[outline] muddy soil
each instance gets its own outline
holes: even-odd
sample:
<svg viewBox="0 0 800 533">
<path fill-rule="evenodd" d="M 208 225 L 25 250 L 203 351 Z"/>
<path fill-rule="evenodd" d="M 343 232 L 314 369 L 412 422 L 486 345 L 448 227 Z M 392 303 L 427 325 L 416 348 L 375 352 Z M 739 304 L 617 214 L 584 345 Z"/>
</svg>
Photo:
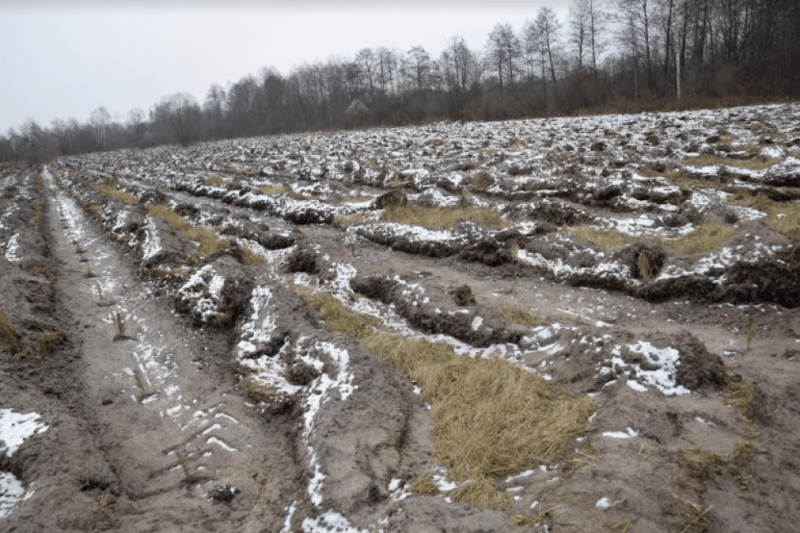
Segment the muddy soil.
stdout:
<svg viewBox="0 0 800 533">
<path fill-rule="evenodd" d="M 1 308 L 13 321 L 19 346 L 0 344 L 0 405 L 2 416 L 35 416 L 38 424 L 0 464 L 9 496 L 0 502 L 2 528 L 12 531 L 255 531 L 284 532 L 506 531 L 755 532 L 792 531 L 800 516 L 796 495 L 800 489 L 800 325 L 796 237 L 781 221 L 794 220 L 796 158 L 789 143 L 762 144 L 755 123 L 771 129 L 778 140 L 788 135 L 797 106 L 768 106 L 715 112 L 484 124 L 442 124 L 406 129 L 294 136 L 59 159 L 43 169 L 0 170 Z M 496 359 L 520 369 L 573 398 L 590 398 L 596 407 L 556 460 L 532 462 L 488 479 L 492 504 L 463 497 L 468 478 L 455 476 L 435 443 L 443 416 L 411 374 L 382 357 L 372 333 L 440 346 L 473 360 Z M 736 155 L 766 169 L 730 171 L 731 164 L 698 165 L 701 155 L 728 157 L 701 132 L 724 130 Z M 446 227 L 386 219 L 388 211 L 418 213 L 459 208 L 465 215 Z M 715 246 L 683 249 L 673 244 L 700 227 L 711 227 Z M 623 244 L 608 250 L 590 239 L 621 234 Z M 53 347 L 40 340 L 41 332 L 63 332 Z M 765 195 L 750 208 L 744 196 Z M 467 416 L 456 405 L 449 416 Z"/>
</svg>

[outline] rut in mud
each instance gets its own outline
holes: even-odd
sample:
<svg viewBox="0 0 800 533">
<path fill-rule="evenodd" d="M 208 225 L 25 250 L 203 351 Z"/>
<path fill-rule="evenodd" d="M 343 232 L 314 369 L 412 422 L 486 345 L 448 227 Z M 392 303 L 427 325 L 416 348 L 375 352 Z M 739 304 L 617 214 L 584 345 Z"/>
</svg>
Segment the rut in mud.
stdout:
<svg viewBox="0 0 800 533">
<path fill-rule="evenodd" d="M 211 531 L 259 531 L 258 524 L 279 522 L 298 479 L 289 429 L 279 423 L 268 424 L 233 391 L 227 375 L 214 378 L 203 367 L 205 362 L 227 356 L 228 344 L 189 327 L 162 303 L 154 299 L 150 288 L 136 279 L 116 248 L 91 228 L 72 200 L 59 192 L 50 215 L 56 214 L 54 251 L 61 270 L 56 287 L 63 304 L 75 319 L 75 329 L 85 365 L 84 391 L 108 461 L 115 466 L 119 495 L 119 521 L 124 525 L 131 513 L 136 530 Z"/>
</svg>

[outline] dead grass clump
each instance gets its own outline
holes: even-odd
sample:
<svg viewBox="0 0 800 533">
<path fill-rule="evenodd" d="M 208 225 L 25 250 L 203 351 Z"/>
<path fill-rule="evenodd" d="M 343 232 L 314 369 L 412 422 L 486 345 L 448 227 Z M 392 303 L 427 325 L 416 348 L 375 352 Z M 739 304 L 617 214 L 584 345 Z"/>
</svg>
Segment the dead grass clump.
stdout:
<svg viewBox="0 0 800 533">
<path fill-rule="evenodd" d="M 271 387 L 267 387 L 262 385 L 256 381 L 250 381 L 248 385 L 247 397 L 251 400 L 256 402 L 267 401 L 271 399 L 277 394 L 277 390 Z"/>
<path fill-rule="evenodd" d="M 478 192 L 485 191 L 493 182 L 490 174 L 486 171 L 482 171 L 475 176 L 470 184 L 468 188 L 471 192 Z"/>
<path fill-rule="evenodd" d="M 409 488 L 410 491 L 418 494 L 429 495 L 439 494 L 439 491 L 433 481 L 433 476 L 431 472 L 428 472 L 420 476 L 410 483 Z"/>
<path fill-rule="evenodd" d="M 217 187 L 222 187 L 220 186 L 224 185 L 224 181 L 221 177 L 215 176 L 214 177 L 210 177 L 205 180 L 205 183 L 209 185 Z"/>
<path fill-rule="evenodd" d="M 499 314 L 506 320 L 513 323 L 525 326 L 536 325 L 540 323 L 539 319 L 524 308 L 517 306 L 502 305 L 500 309 Z"/>
<path fill-rule="evenodd" d="M 361 342 L 380 358 L 395 368 L 407 374 L 422 387 L 421 401 L 430 403 L 435 427 L 432 434 L 435 447 L 435 459 L 446 466 L 456 479 L 471 479 L 478 482 L 470 491 L 488 487 L 481 479 L 517 472 L 544 463 L 552 463 L 566 452 L 573 439 L 586 430 L 589 415 L 597 408 L 591 400 L 572 396 L 562 389 L 502 359 L 473 359 L 466 355 L 458 355 L 445 343 L 414 339 L 374 329 L 378 322 L 376 318 L 353 312 L 332 296 L 303 287 L 295 287 L 306 303 L 320 312 L 329 329 L 342 332 Z"/>
<path fill-rule="evenodd" d="M 736 159 L 728 158 L 707 154 L 697 156 L 684 158 L 684 163 L 688 165 L 697 166 L 707 166 L 722 165 L 746 169 L 754 171 L 759 171 L 764 170 L 778 163 L 782 162 L 785 158 L 774 158 L 765 160 L 757 159 Z"/>
<path fill-rule="evenodd" d="M 457 305 L 462 306 L 467 306 L 474 305 L 477 303 L 472 291 L 471 287 L 465 284 L 455 289 L 454 294 L 455 301 Z"/>
<path fill-rule="evenodd" d="M 496 490 L 495 483 L 492 479 L 485 477 L 481 477 L 473 479 L 448 493 L 448 495 L 458 502 L 468 505 L 474 508 L 500 510 L 507 510 L 512 507 L 511 498 L 507 493 Z"/>
<path fill-rule="evenodd" d="M 148 206 L 147 210 L 150 216 L 160 218 L 165 221 L 174 229 L 182 231 L 188 229 L 190 226 L 189 222 L 166 205 L 162 204 L 158 204 L 156 205 Z"/>
<path fill-rule="evenodd" d="M 442 230 L 451 228 L 460 220 L 469 218 L 485 227 L 495 229 L 501 229 L 507 226 L 507 222 L 502 218 L 499 212 L 486 208 L 468 207 L 448 208 L 426 207 L 415 205 L 387 207 L 382 216 L 382 221 L 404 223 L 416 225 L 435 230 Z"/>
<path fill-rule="evenodd" d="M 255 265 L 262 264 L 266 261 L 262 256 L 254 252 L 246 246 L 238 246 L 238 251 L 239 261 L 244 265 Z"/>
<path fill-rule="evenodd" d="M 706 449 L 698 446 L 693 446 L 680 449 L 678 453 L 687 472 L 690 476 L 700 481 L 706 482 L 723 473 L 724 467 L 728 462 L 725 458 Z"/>
<path fill-rule="evenodd" d="M 123 203 L 130 205 L 137 205 L 139 202 L 137 198 L 132 194 L 128 192 L 122 191 L 115 189 L 111 184 L 106 184 L 98 188 L 99 190 L 108 196 L 113 198 Z"/>
<path fill-rule="evenodd" d="M 657 242 L 677 254 L 690 254 L 707 253 L 716 250 L 731 238 L 736 230 L 734 227 L 718 222 L 711 222 L 697 226 L 695 230 L 688 234 L 678 239 L 672 240 L 658 239 Z"/>
<path fill-rule="evenodd" d="M 351 226 L 359 223 L 363 221 L 368 217 L 364 214 L 356 214 L 348 216 L 335 215 L 331 225 L 341 230 L 345 230 Z"/>
<path fill-rule="evenodd" d="M 12 355 L 18 355 L 22 350 L 22 345 L 20 341 L 21 336 L 14 326 L 9 316 L 4 311 L 0 310 L 0 341 Z"/>
<path fill-rule="evenodd" d="M 37 341 L 37 345 L 40 352 L 46 354 L 50 354 L 54 352 L 63 337 L 64 334 L 62 330 L 57 330 L 53 331 L 47 331 L 41 332 Z"/>
<path fill-rule="evenodd" d="M 768 217 L 763 221 L 774 230 L 796 241 L 800 241 L 800 203 L 794 202 L 789 202 L 785 203 L 772 200 L 764 195 L 752 196 L 744 192 L 739 192 L 729 201 L 731 203 L 752 208 L 766 213 Z"/>
<path fill-rule="evenodd" d="M 231 247 L 230 241 L 224 239 L 220 239 L 218 235 L 215 231 L 205 228 L 192 227 L 184 231 L 186 237 L 198 243 L 198 249 L 187 259 L 187 263 L 191 264 L 217 252 L 225 250 Z"/>
<path fill-rule="evenodd" d="M 637 266 L 641 279 L 646 283 L 648 283 L 654 279 L 658 274 L 659 269 L 652 259 L 650 251 L 646 249 L 642 249 L 639 254 L 637 260 Z"/>
<path fill-rule="evenodd" d="M 571 235 L 579 239 L 590 242 L 596 247 L 605 250 L 619 250 L 630 244 L 643 240 L 642 238 L 633 236 L 612 230 L 600 230 L 586 226 L 574 226 L 568 230 Z"/>
<path fill-rule="evenodd" d="M 508 151 L 513 152 L 517 152 L 521 150 L 525 145 L 524 141 L 515 136 L 509 141 Z"/>
<path fill-rule="evenodd" d="M 291 191 L 290 187 L 284 184 L 279 185 L 268 185 L 262 186 L 258 189 L 262 194 L 267 195 L 276 195 L 286 193 L 290 193 Z"/>
<path fill-rule="evenodd" d="M 365 332 L 378 325 L 380 321 L 377 318 L 351 311 L 332 295 L 322 292 L 315 292 L 306 287 L 294 285 L 293 287 L 309 305 L 318 311 L 331 330 L 341 332 L 353 338 L 359 339 Z"/>
<path fill-rule="evenodd" d="M 742 380 L 737 381 L 730 379 L 723 392 L 723 396 L 726 404 L 738 412 L 743 421 L 750 422 L 753 418 L 760 407 L 761 394 L 757 387 L 752 383 Z"/>
<path fill-rule="evenodd" d="M 717 249 L 731 238 L 736 231 L 734 227 L 717 222 L 711 222 L 697 226 L 695 230 L 688 234 L 677 239 L 669 239 L 657 238 L 652 240 L 673 252 L 680 255 L 707 253 Z M 600 230 L 585 226 L 574 226 L 568 231 L 575 237 L 590 242 L 598 248 L 605 250 L 618 250 L 630 244 L 643 241 L 651 238 L 633 236 L 611 230 Z"/>
<path fill-rule="evenodd" d="M 34 213 L 29 222 L 38 232 L 42 232 L 44 227 L 44 206 L 42 202 L 40 202 L 35 206 Z"/>
</svg>

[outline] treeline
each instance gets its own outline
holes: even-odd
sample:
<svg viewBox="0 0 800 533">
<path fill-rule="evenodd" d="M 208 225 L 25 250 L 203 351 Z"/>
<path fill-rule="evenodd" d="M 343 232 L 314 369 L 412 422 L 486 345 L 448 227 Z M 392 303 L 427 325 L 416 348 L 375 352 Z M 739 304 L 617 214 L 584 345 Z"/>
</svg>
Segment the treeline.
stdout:
<svg viewBox="0 0 800 533">
<path fill-rule="evenodd" d="M 131 110 L 123 122 L 114 121 L 104 107 L 97 108 L 86 123 L 55 119 L 47 129 L 31 119 L 0 137 L 0 161 L 28 158 L 37 160 L 58 155 L 178 142 L 184 145 L 198 140 L 301 131 L 404 124 L 443 119 L 480 120 L 515 118 L 648 106 L 677 107 L 724 99 L 742 102 L 758 98 L 795 98 L 800 92 L 800 1 L 790 0 L 573 0 L 566 20 L 560 20 L 550 8 L 542 8 L 516 32 L 510 24 L 496 24 L 481 50 L 471 49 L 461 37 L 452 37 L 438 58 L 419 46 L 403 52 L 387 48 L 363 49 L 351 59 L 303 65 L 286 76 L 269 67 L 226 87 L 211 85 L 202 104 L 185 92 L 167 96 L 147 111 Z"/>
</svg>

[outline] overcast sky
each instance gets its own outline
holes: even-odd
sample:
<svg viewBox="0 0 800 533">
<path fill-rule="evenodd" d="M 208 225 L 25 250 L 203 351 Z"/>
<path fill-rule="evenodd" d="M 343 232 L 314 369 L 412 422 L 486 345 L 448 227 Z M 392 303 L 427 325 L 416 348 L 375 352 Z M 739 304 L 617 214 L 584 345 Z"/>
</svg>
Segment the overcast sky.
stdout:
<svg viewBox="0 0 800 533">
<path fill-rule="evenodd" d="M 482 49 L 494 24 L 510 23 L 516 31 L 544 5 L 552 8 L 564 21 L 570 1 L 544 0 L 486 0 L 387 1 L 239 0 L 232 2 L 189 0 L 123 2 L 111 0 L 58 1 L 52 0 L 0 0 L 0 135 L 31 117 L 48 128 L 54 118 L 75 118 L 84 123 L 94 109 L 104 105 L 114 118 L 123 119 L 135 106 L 147 110 L 163 96 L 180 91 L 189 91 L 201 104 L 210 85 L 216 82 L 224 87 L 265 66 L 275 66 L 284 76 L 297 66 L 338 57 L 353 58 L 359 49 L 385 46 L 402 51 L 419 44 L 436 58 L 453 35 L 462 35 L 472 49 Z"/>
</svg>

